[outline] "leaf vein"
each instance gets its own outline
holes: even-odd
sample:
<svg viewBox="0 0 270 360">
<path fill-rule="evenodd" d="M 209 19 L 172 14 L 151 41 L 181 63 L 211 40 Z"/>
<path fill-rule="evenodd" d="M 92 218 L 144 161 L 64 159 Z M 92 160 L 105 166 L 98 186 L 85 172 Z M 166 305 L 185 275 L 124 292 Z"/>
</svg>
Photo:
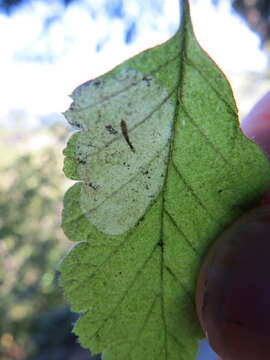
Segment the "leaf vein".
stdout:
<svg viewBox="0 0 270 360">
<path fill-rule="evenodd" d="M 101 101 L 101 99 L 99 99 L 99 104 L 107 101 L 108 100 L 118 96 L 127 91 L 131 88 L 131 87 L 136 86 L 144 80 L 142 79 L 141 79 L 137 81 L 134 81 L 130 84 L 118 91 L 107 96 L 104 96 Z M 179 54 L 176 55 L 176 56 L 170 59 L 162 64 L 151 72 L 150 71 L 147 75 L 146 73 L 145 76 L 149 76 L 159 72 L 160 70 L 161 69 L 166 66 L 170 63 L 178 59 Z M 87 110 L 93 106 L 95 106 L 95 104 L 89 104 L 89 105 L 82 108 L 76 109 L 78 108 L 73 108 L 71 107 L 70 111 L 80 112 L 83 111 Z M 89 83 L 97 81 L 98 78 L 95 79 L 91 80 L 90 79 Z M 134 69 L 129 69 L 132 70 Z"/>
<path fill-rule="evenodd" d="M 191 291 L 187 289 L 182 280 L 179 279 L 179 278 L 169 266 L 170 265 L 166 264 L 165 267 L 166 270 L 177 283 L 180 284 L 180 285 L 184 291 L 188 296 L 189 297 L 191 302 L 193 303 L 194 299 L 192 292 L 189 292 Z"/>
<path fill-rule="evenodd" d="M 148 256 L 145 261 L 140 268 L 136 272 L 134 277 L 130 283 L 127 287 L 120 299 L 109 314 L 103 319 L 103 322 L 89 340 L 90 340 L 95 337 L 98 333 L 104 326 L 109 319 L 114 315 L 118 308 L 122 303 L 125 299 L 129 292 L 132 288 L 136 282 L 136 281 L 140 275 L 141 274 L 143 273 L 143 270 L 147 264 L 151 259 L 151 258 L 156 250 L 157 250 L 157 244 L 155 244 L 151 252 Z M 89 310 L 88 310 L 84 313 L 86 314 Z"/>
<path fill-rule="evenodd" d="M 184 104 L 181 101 L 182 107 L 182 109 L 185 114 L 189 119 L 191 123 L 195 126 L 203 138 L 204 138 L 205 142 L 209 144 L 213 151 L 214 152 L 218 154 L 225 163 L 227 165 L 230 167 L 231 167 L 231 165 L 229 161 L 224 156 L 220 151 L 211 141 L 208 137 L 202 130 L 198 125 L 191 115 L 186 109 Z"/>
<path fill-rule="evenodd" d="M 129 357 L 135 347 L 137 346 L 137 343 L 142 335 L 143 331 L 145 328 L 150 318 L 154 308 L 155 304 L 157 300 L 160 296 L 160 294 L 156 294 L 156 295 L 154 298 L 154 299 L 149 307 L 149 308 L 143 321 L 140 330 L 138 330 L 138 333 L 133 343 L 134 343 L 130 350 L 127 352 L 129 353 L 128 355 Z"/>
<path fill-rule="evenodd" d="M 140 175 L 139 172 L 136 172 L 135 174 L 128 179 L 128 181 L 127 181 L 112 192 L 101 201 L 97 206 L 90 209 L 89 211 L 85 212 L 85 214 L 90 215 L 91 213 L 91 212 L 95 211 L 107 201 L 110 199 L 111 199 L 121 191 L 121 189 L 136 179 L 137 176 Z M 160 155 L 168 145 L 169 140 L 168 142 L 148 161 L 145 165 L 141 165 L 148 168 L 152 162 L 157 158 L 160 156 Z"/>
<path fill-rule="evenodd" d="M 207 214 L 214 222 L 219 223 L 219 222 L 210 212 L 200 199 L 192 187 L 185 178 L 183 174 L 182 174 L 173 160 L 172 159 L 172 163 L 174 170 L 175 168 L 176 173 L 182 181 L 184 185 L 185 185 L 187 189 L 196 201 Z"/>
<path fill-rule="evenodd" d="M 188 65 L 189 65 L 195 69 L 201 77 L 209 86 L 216 94 L 219 99 L 223 102 L 234 116 L 238 117 L 238 115 L 231 105 L 229 104 L 219 92 L 212 84 L 209 80 L 202 72 L 197 66 L 190 58 L 186 57 L 184 60 L 187 66 Z"/>
<path fill-rule="evenodd" d="M 157 106 L 153 108 L 151 112 L 141 119 L 138 123 L 133 126 L 129 128 L 129 133 L 130 133 L 143 124 L 156 112 L 160 110 L 165 103 L 171 98 L 177 89 L 177 85 L 161 102 L 157 104 Z M 112 139 L 107 142 L 101 147 L 96 147 L 96 151 L 91 152 L 91 156 L 95 154 L 100 154 L 105 148 L 107 152 L 108 151 L 108 147 L 118 141 L 122 139 L 122 133 L 118 133 L 120 134 L 115 136 Z"/>
<path fill-rule="evenodd" d="M 176 229 L 182 236 L 191 249 L 193 250 L 196 255 L 200 255 L 198 253 L 198 251 L 191 242 L 185 234 L 181 228 L 175 221 L 173 217 L 168 211 L 165 207 L 165 210 L 164 210 L 169 219 Z"/>
</svg>

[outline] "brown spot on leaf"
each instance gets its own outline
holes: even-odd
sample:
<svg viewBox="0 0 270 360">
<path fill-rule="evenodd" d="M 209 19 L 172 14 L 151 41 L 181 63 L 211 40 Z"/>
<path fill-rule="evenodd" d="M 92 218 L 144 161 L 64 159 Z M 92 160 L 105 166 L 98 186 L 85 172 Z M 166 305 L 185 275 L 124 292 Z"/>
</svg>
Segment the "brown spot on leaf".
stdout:
<svg viewBox="0 0 270 360">
<path fill-rule="evenodd" d="M 135 149 L 132 144 L 129 138 L 127 126 L 125 121 L 123 120 L 122 119 L 120 124 L 122 133 L 122 134 L 127 143 L 131 150 L 131 151 L 135 152 Z"/>
<path fill-rule="evenodd" d="M 109 133 L 109 134 L 116 135 L 118 133 L 117 130 L 112 127 L 112 125 L 106 125 L 105 128 Z"/>
</svg>

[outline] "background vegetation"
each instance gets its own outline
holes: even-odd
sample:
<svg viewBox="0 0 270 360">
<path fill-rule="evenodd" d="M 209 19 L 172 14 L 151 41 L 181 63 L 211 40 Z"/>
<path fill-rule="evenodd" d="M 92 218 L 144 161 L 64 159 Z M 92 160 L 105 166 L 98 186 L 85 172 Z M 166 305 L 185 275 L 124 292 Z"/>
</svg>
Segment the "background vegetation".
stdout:
<svg viewBox="0 0 270 360">
<path fill-rule="evenodd" d="M 60 123 L 56 122 L 45 130 L 25 130 L 17 124 L 16 129 L 4 130 L 2 134 L 0 172 L 1 170 L 0 195 L 0 259 L 0 287 L 1 291 L 0 324 L 0 359 L 68 360 L 90 359 L 89 352 L 80 348 L 71 332 L 72 326 L 77 317 L 70 312 L 64 301 L 61 290 L 58 285 L 58 273 L 57 269 L 60 259 L 70 244 L 66 239 L 60 227 L 62 203 L 62 197 L 68 183 L 62 174 L 62 159 L 60 155 L 68 134 L 67 129 Z"/>
<path fill-rule="evenodd" d="M 270 35 L 270 4 L 269 0 L 228 0 L 232 3 L 232 8 L 237 12 L 244 18 L 251 29 L 258 33 L 261 38 L 263 46 L 267 44 L 267 47 L 270 47 L 269 39 Z M 21 6 L 30 1 L 31 0 L 0 0 L 0 10 L 8 14 L 12 13 L 17 7 Z M 116 1 L 112 1 L 110 5 L 108 1 L 108 12 L 113 8 L 120 10 L 122 6 L 123 0 Z M 62 4 L 67 7 L 74 1 L 81 1 L 79 0 L 57 0 Z M 215 5 L 224 0 L 212 0 Z"/>
</svg>

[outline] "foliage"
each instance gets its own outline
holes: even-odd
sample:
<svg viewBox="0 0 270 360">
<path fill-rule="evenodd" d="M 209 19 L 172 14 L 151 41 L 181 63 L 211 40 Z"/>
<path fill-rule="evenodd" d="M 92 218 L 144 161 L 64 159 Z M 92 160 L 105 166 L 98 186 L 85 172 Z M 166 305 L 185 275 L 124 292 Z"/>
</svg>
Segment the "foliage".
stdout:
<svg viewBox="0 0 270 360">
<path fill-rule="evenodd" d="M 84 313 L 76 325 L 75 332 L 79 335 L 82 345 L 96 352 L 104 351 L 105 360 L 140 359 L 194 359 L 197 349 L 197 341 L 201 334 L 194 307 L 195 286 L 199 267 L 207 247 L 225 227 L 248 208 L 258 202 L 270 178 L 269 166 L 261 151 L 241 133 L 237 119 L 237 111 L 229 84 L 221 72 L 202 50 L 195 39 L 190 21 L 188 5 L 185 1 L 181 27 L 175 36 L 165 44 L 144 52 L 120 65 L 100 78 L 84 83 L 72 93 L 73 103 L 65 115 L 69 122 L 81 130 L 72 136 L 65 151 L 65 174 L 71 178 L 83 181 L 74 185 L 65 195 L 62 227 L 71 240 L 79 241 L 62 263 L 62 284 L 74 311 Z"/>
<path fill-rule="evenodd" d="M 2 131 L 3 141 L 1 149 L 0 218 L 0 254 L 1 258 L 0 269 L 1 288 L 0 325 L 0 341 L 3 348 L 7 350 L 18 347 L 24 355 L 30 353 L 33 347 L 31 325 L 34 318 L 56 306 L 63 306 L 63 300 L 60 290 L 56 285 L 57 281 L 56 268 L 65 246 L 64 237 L 60 229 L 59 218 L 60 218 L 62 193 L 65 186 L 65 181 L 61 174 L 61 160 L 59 156 L 61 145 L 59 138 L 62 138 L 65 131 L 62 127 L 56 126 L 47 134 L 43 132 L 28 132 L 26 136 L 22 131 L 10 133 Z M 28 140 L 42 143 L 45 134 L 50 140 L 50 146 L 33 151 L 29 150 L 27 145 L 23 150 L 23 146 Z"/>
<path fill-rule="evenodd" d="M 263 44 L 269 43 L 266 45 L 269 52 L 270 30 L 270 4 L 269 0 L 253 0 L 249 1 L 245 0 L 231 0 L 233 9 L 242 16 L 252 30 L 256 32 L 259 36 Z M 216 3 L 220 2 L 220 0 L 211 0 Z"/>
<path fill-rule="evenodd" d="M 260 37 L 263 43 L 269 41 L 270 35 L 270 5 L 269 0 L 254 0 L 250 1 L 242 0 L 229 0 L 232 4 L 233 9 L 243 17 L 252 30 L 256 32 Z M 0 3 L 0 10 L 10 15 L 16 8 L 26 4 L 31 0 L 2 0 Z M 117 9 L 121 9 L 123 5 L 122 0 L 117 0 L 112 2 L 111 0 L 107 0 L 107 5 L 109 14 L 111 8 Z M 67 7 L 69 5 L 75 1 L 73 0 L 58 0 L 59 3 Z M 212 0 L 213 3 L 216 4 L 220 2 L 220 0 Z M 117 16 L 121 17 L 121 10 L 116 10 L 119 15 Z M 114 10 L 110 16 L 114 16 L 115 12 Z M 52 18 L 45 20 L 51 22 Z"/>
</svg>

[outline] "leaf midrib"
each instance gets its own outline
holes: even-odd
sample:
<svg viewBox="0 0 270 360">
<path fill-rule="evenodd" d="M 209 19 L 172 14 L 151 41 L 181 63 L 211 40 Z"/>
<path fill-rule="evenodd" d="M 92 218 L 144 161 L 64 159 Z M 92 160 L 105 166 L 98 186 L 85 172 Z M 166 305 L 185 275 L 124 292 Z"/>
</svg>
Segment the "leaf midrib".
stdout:
<svg viewBox="0 0 270 360">
<path fill-rule="evenodd" d="M 182 9 L 183 9 L 181 25 L 179 31 L 179 40 L 181 45 L 179 55 L 180 59 L 179 64 L 179 68 L 177 85 L 177 92 L 175 110 L 174 119 L 172 127 L 172 136 L 168 153 L 167 164 L 164 182 L 164 189 L 162 192 L 161 215 L 160 239 L 161 247 L 161 262 L 160 277 L 161 299 L 161 306 L 162 316 L 164 328 L 164 340 L 165 360 L 169 360 L 168 357 L 168 331 L 166 319 L 165 298 L 164 282 L 165 262 L 165 257 L 166 245 L 164 233 L 164 220 L 166 196 L 166 190 L 168 185 L 169 167 L 173 157 L 172 155 L 174 150 L 175 137 L 175 133 L 176 123 L 178 119 L 179 110 L 182 86 L 184 75 L 184 57 L 186 54 L 186 48 L 187 26 L 186 22 L 189 15 L 188 3 L 184 0 L 180 2 L 182 2 Z"/>
</svg>

